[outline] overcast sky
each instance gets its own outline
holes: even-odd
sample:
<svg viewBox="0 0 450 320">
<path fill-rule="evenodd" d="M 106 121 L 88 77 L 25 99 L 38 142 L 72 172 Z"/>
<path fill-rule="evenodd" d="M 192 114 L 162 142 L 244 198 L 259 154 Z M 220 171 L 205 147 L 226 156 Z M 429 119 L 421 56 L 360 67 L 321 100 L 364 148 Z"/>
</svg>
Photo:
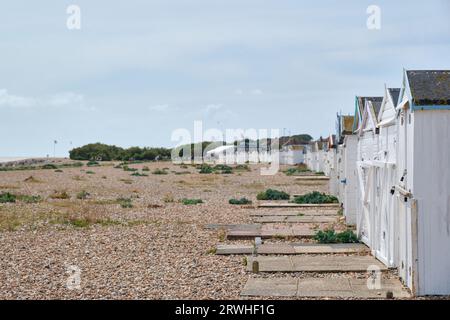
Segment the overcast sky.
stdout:
<svg viewBox="0 0 450 320">
<path fill-rule="evenodd" d="M 53 140 L 58 140 L 57 155 L 66 156 L 69 148 L 96 141 L 123 146 L 173 146 L 171 135 L 173 130 L 179 128 L 193 129 L 193 120 L 203 120 L 205 129 L 212 127 L 227 128 L 286 129 L 286 133 L 309 133 L 315 137 L 329 135 L 334 129 L 336 112 L 353 113 L 355 95 L 382 95 L 384 86 L 400 87 L 403 69 L 450 69 L 450 0 L 414 1 L 392 1 L 206 0 L 160 0 L 95 1 L 89 0 L 49 1 L 2 0 L 0 9 L 0 156 L 44 156 L 53 153 Z M 81 30 L 68 30 L 66 7 L 76 3 L 81 9 Z M 381 9 L 381 30 L 368 30 L 366 9 L 369 5 L 378 5 Z"/>
</svg>

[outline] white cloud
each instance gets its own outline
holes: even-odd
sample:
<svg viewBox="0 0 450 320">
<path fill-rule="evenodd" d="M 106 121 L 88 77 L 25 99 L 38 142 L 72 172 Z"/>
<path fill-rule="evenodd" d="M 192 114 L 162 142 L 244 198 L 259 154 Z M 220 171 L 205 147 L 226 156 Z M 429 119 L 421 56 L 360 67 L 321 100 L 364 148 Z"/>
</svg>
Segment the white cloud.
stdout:
<svg viewBox="0 0 450 320">
<path fill-rule="evenodd" d="M 263 93 L 264 92 L 260 89 L 255 89 L 251 91 L 251 94 L 254 95 L 262 95 Z"/>
<path fill-rule="evenodd" d="M 235 89 L 235 94 L 238 95 L 243 95 L 244 91 L 241 89 L 237 89 L 236 91 Z"/>
<path fill-rule="evenodd" d="M 151 106 L 150 105 L 149 110 L 153 111 L 162 112 L 167 111 L 169 109 L 169 105 L 165 104 L 159 104 L 161 105 L 157 105 Z"/>
<path fill-rule="evenodd" d="M 207 113 L 214 113 L 219 110 L 222 109 L 223 106 L 220 104 L 211 104 L 207 105 L 204 109 L 204 111 Z"/>
<path fill-rule="evenodd" d="M 95 110 L 96 108 L 92 106 L 87 105 L 83 95 L 72 92 L 63 92 L 45 96 L 43 97 L 33 97 L 21 96 L 9 94 L 7 89 L 0 89 L 0 107 L 13 108 L 38 108 L 53 107 L 57 108 L 62 107 L 73 107 L 78 108 L 84 110 Z"/>
<path fill-rule="evenodd" d="M 14 95 L 9 94 L 7 90 L 8 89 L 0 89 L 0 107 L 8 107 L 17 108 L 26 107 L 30 107 L 36 104 L 36 103 L 35 99 Z"/>
</svg>

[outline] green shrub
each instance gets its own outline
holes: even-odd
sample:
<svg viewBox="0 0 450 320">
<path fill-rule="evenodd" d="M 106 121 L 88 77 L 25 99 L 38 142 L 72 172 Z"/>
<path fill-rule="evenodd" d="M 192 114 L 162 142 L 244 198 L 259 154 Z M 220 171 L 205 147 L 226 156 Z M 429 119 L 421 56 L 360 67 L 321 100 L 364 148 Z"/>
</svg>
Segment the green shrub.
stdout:
<svg viewBox="0 0 450 320">
<path fill-rule="evenodd" d="M 131 168 L 126 165 L 124 165 L 123 168 L 124 171 L 133 172 L 135 172 L 139 170 L 135 168 Z"/>
<path fill-rule="evenodd" d="M 338 233 L 334 232 L 336 231 L 332 229 L 328 229 L 323 231 L 319 230 L 314 237 L 314 239 L 320 243 L 355 243 L 359 242 L 357 237 L 352 230 L 348 230 Z"/>
<path fill-rule="evenodd" d="M 13 194 L 6 192 L 7 193 L 2 192 L 0 195 L 0 203 L 15 203 L 16 201 L 16 196 Z"/>
<path fill-rule="evenodd" d="M 21 195 L 18 195 L 17 198 L 20 201 L 27 203 L 37 203 L 43 200 L 42 199 L 40 196 Z"/>
<path fill-rule="evenodd" d="M 100 164 L 96 161 L 89 161 L 87 164 L 87 166 L 91 167 L 96 166 L 100 166 Z"/>
<path fill-rule="evenodd" d="M 294 168 L 289 168 L 283 172 L 288 176 L 290 176 L 299 174 L 307 172 L 310 172 L 310 170 L 303 168 L 296 167 Z"/>
<path fill-rule="evenodd" d="M 202 174 L 209 174 L 213 173 L 214 169 L 209 165 L 207 164 L 202 164 L 200 167 L 199 173 Z"/>
<path fill-rule="evenodd" d="M 200 199 L 191 199 L 183 198 L 181 202 L 185 205 L 194 205 L 203 203 L 204 202 Z"/>
<path fill-rule="evenodd" d="M 126 198 L 120 197 L 122 198 L 118 198 L 117 201 L 121 206 L 123 208 L 131 208 L 133 207 L 132 203 L 132 199 L 130 198 Z"/>
<path fill-rule="evenodd" d="M 339 202 L 337 198 L 335 196 L 329 195 L 315 191 L 301 196 L 296 196 L 293 201 L 294 203 L 303 204 L 322 204 L 333 203 L 337 203 Z"/>
<path fill-rule="evenodd" d="M 337 234 L 337 241 L 340 243 L 359 243 L 357 235 L 351 230 L 349 229 Z"/>
<path fill-rule="evenodd" d="M 244 164 L 245 165 L 240 164 L 238 166 L 237 164 L 234 168 L 234 170 L 239 171 L 251 171 L 250 167 L 248 165 Z"/>
<path fill-rule="evenodd" d="M 267 189 L 267 190 L 258 194 L 257 197 L 258 200 L 288 200 L 290 199 L 290 195 L 285 192 L 272 189 Z"/>
<path fill-rule="evenodd" d="M 84 190 L 82 192 L 81 190 L 78 194 L 77 192 L 76 198 L 80 200 L 84 200 L 85 199 L 89 196 L 90 196 L 90 194 Z"/>
<path fill-rule="evenodd" d="M 132 176 L 136 176 L 143 177 L 148 176 L 148 175 L 144 173 L 135 172 L 130 175 Z"/>
<path fill-rule="evenodd" d="M 95 174 L 95 172 L 93 171 L 88 170 L 87 172 L 86 170 L 86 174 Z"/>
<path fill-rule="evenodd" d="M 58 173 L 62 173 L 64 171 L 60 169 L 55 170 L 54 172 Z"/>
<path fill-rule="evenodd" d="M 53 164 L 46 164 L 44 165 L 40 168 L 45 169 L 52 169 L 54 170 L 59 168 L 55 165 Z"/>
<path fill-rule="evenodd" d="M 323 172 L 316 172 L 315 175 L 325 175 L 325 173 Z"/>
<path fill-rule="evenodd" d="M 234 199 L 234 198 L 229 200 L 229 204 L 236 205 L 244 205 L 251 204 L 252 202 L 252 201 L 244 197 L 239 199 Z"/>
</svg>

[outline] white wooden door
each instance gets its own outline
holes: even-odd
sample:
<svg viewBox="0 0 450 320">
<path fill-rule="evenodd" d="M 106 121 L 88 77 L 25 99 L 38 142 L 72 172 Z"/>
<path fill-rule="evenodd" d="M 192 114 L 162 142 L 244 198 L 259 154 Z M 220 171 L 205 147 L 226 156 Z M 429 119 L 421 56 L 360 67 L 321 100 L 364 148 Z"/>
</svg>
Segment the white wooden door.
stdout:
<svg viewBox="0 0 450 320">
<path fill-rule="evenodd" d="M 399 192 L 398 191 L 396 198 L 396 210 L 398 217 L 397 235 L 398 233 L 397 244 L 398 256 L 397 261 L 399 276 L 406 285 L 411 288 L 412 284 L 412 267 L 411 222 L 411 207 L 409 199 Z M 397 173 L 396 181 L 396 185 L 402 188 L 407 189 L 408 177 L 407 169 L 408 165 L 408 136 L 407 124 L 408 118 L 408 111 L 404 111 L 400 116 L 400 123 L 398 133 Z"/>
<path fill-rule="evenodd" d="M 372 247 L 371 238 L 372 229 L 371 218 L 371 203 L 373 200 L 373 176 L 374 172 L 373 167 L 367 166 L 361 163 L 358 163 L 358 169 L 360 192 L 360 201 L 361 203 L 357 206 L 362 209 L 359 215 L 357 225 L 357 229 L 358 235 L 362 241 L 370 247 Z"/>
<path fill-rule="evenodd" d="M 376 243 L 375 248 L 377 258 L 388 266 L 393 266 L 393 244 L 394 226 L 393 217 L 394 213 L 393 204 L 394 199 L 390 191 L 393 185 L 393 175 L 394 171 L 392 166 L 385 165 L 385 166 L 377 168 L 376 178 L 377 176 L 377 193 L 376 202 L 378 205 L 375 211 L 375 215 L 374 220 L 376 225 L 375 230 Z"/>
</svg>

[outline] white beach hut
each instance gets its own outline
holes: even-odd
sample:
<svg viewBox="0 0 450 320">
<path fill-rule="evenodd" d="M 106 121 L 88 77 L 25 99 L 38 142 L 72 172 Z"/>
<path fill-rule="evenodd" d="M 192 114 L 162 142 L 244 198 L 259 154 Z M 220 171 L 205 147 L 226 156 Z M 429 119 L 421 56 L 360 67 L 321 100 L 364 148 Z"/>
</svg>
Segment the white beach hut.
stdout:
<svg viewBox="0 0 450 320">
<path fill-rule="evenodd" d="M 396 107 L 398 100 L 400 89 L 396 88 L 385 88 L 385 92 L 378 117 L 378 122 L 377 126 L 379 131 L 378 140 L 378 156 L 372 161 L 373 169 L 373 180 L 374 196 L 373 200 L 374 206 L 372 221 L 373 225 L 372 253 L 381 261 L 389 267 L 395 266 L 395 229 L 394 200 L 391 193 L 392 187 L 395 183 L 396 173 L 396 156 L 397 138 L 396 115 Z"/>
<path fill-rule="evenodd" d="M 400 276 L 415 295 L 450 295 L 450 254 L 450 213 L 450 146 L 450 70 L 442 71 L 404 71 L 403 84 L 397 108 L 397 139 L 396 154 L 397 172 L 395 187 L 395 202 L 394 215 L 399 218 L 396 233 L 396 258 Z"/>
<path fill-rule="evenodd" d="M 365 106 L 364 108 L 362 120 L 358 129 L 357 167 L 359 187 L 357 214 L 357 231 L 362 241 L 372 248 L 373 240 L 371 236 L 374 231 L 373 218 L 376 210 L 379 210 L 375 201 L 374 166 L 373 160 L 378 160 L 378 131 L 377 127 L 378 121 L 378 115 L 383 97 L 360 97 Z"/>
</svg>

